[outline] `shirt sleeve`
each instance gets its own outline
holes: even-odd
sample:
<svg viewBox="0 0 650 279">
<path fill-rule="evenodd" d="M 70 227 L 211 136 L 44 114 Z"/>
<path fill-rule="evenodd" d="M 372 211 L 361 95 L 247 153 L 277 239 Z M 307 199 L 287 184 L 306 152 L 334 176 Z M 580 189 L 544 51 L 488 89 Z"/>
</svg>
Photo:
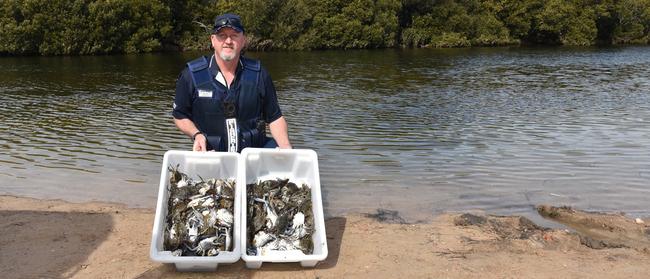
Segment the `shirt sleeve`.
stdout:
<svg viewBox="0 0 650 279">
<path fill-rule="evenodd" d="M 189 72 L 187 66 L 179 75 L 176 84 L 175 98 L 174 100 L 172 114 L 175 119 L 181 119 L 192 118 L 192 100 L 193 86 Z"/>
<path fill-rule="evenodd" d="M 262 84 L 261 85 L 264 93 L 263 112 L 265 122 L 270 123 L 276 120 L 282 116 L 282 112 L 278 103 L 276 91 L 273 83 L 271 78 L 266 69 L 262 68 L 261 75 Z"/>
</svg>

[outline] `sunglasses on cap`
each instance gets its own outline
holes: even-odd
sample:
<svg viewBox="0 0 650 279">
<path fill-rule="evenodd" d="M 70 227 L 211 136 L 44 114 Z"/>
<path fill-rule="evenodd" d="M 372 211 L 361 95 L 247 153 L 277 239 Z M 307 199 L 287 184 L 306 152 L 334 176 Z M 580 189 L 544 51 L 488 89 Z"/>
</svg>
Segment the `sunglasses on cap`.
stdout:
<svg viewBox="0 0 650 279">
<path fill-rule="evenodd" d="M 244 32 L 244 28 L 242 24 L 240 19 L 237 17 L 223 17 L 221 18 L 217 18 L 213 29 L 213 33 L 214 33 L 218 32 L 221 28 L 228 27 L 232 28 L 238 32 Z"/>
</svg>

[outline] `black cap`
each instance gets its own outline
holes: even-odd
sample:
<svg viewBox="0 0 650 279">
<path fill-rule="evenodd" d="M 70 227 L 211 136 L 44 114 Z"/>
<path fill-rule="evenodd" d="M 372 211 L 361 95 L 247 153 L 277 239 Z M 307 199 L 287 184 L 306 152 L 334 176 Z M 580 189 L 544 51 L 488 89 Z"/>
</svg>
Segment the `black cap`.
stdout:
<svg viewBox="0 0 650 279">
<path fill-rule="evenodd" d="M 237 31 L 238 32 L 244 32 L 244 28 L 241 22 L 241 20 L 239 16 L 234 14 L 226 13 L 227 14 L 220 15 L 215 18 L 215 21 L 213 29 L 213 33 L 217 33 L 220 29 L 225 27 L 229 27 Z"/>
</svg>

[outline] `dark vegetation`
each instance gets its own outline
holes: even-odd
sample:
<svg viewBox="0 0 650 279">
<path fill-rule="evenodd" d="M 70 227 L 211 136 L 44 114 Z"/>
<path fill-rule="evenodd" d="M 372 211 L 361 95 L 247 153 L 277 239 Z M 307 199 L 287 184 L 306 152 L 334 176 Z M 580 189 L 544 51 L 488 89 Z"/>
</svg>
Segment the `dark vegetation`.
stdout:
<svg viewBox="0 0 650 279">
<path fill-rule="evenodd" d="M 131 53 L 167 50 L 182 50 L 205 49 L 209 47 L 208 33 L 215 15 L 231 11 L 242 16 L 250 42 L 249 47 L 258 50 L 281 49 L 295 50 L 412 47 L 457 47 L 535 44 L 560 45 L 631 44 L 648 44 L 650 40 L 650 0 L 350 0 L 190 0 L 186 1 L 164 0 L 4 0 L 0 2 L 0 55 L 53 55 Z"/>
</svg>

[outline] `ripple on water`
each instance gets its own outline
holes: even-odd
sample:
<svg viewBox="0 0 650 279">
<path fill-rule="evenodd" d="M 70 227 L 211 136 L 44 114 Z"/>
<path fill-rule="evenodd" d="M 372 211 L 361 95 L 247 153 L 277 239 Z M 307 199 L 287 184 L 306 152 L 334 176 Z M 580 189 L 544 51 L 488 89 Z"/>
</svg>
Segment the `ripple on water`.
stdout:
<svg viewBox="0 0 650 279">
<path fill-rule="evenodd" d="M 378 208 L 395 210 L 411 221 L 436 212 L 482 209 L 497 213 L 532 212 L 531 206 L 538 203 L 567 204 L 585 209 L 621 211 L 650 215 L 647 208 L 650 159 L 650 51 L 645 47 L 572 49 L 516 48 L 433 50 L 332 51 L 299 53 L 250 53 L 261 59 L 274 78 L 283 112 L 290 124 L 291 142 L 297 147 L 317 150 L 326 214 L 353 212 L 373 213 Z M 191 142 L 174 127 L 170 114 L 176 76 L 193 53 L 133 56 L 0 59 L 0 130 L 0 173 L 6 180 L 0 191 L 23 195 L 71 198 L 91 186 L 96 199 L 129 203 L 133 205 L 154 204 L 163 152 L 170 149 L 191 149 Z M 28 78 L 37 68 L 40 79 Z"/>
</svg>

